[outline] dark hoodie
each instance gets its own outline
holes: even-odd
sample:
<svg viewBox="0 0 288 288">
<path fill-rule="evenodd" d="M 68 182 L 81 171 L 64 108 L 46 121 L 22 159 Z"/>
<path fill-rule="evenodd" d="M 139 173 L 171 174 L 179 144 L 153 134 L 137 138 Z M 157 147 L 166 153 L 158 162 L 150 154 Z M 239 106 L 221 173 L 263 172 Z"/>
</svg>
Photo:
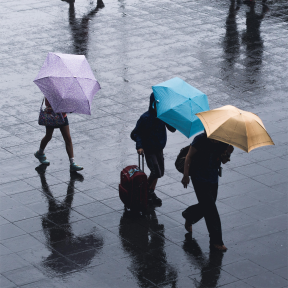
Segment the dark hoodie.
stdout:
<svg viewBox="0 0 288 288">
<path fill-rule="evenodd" d="M 148 154 L 152 154 L 163 150 L 167 141 L 166 126 L 170 132 L 175 132 L 176 129 L 167 124 L 158 118 L 157 119 L 156 111 L 152 108 L 152 104 L 156 101 L 155 100 L 153 92 L 150 96 L 150 102 L 148 111 L 141 115 L 140 119 L 138 120 L 135 128 L 132 133 L 132 138 L 136 143 L 136 148 L 137 150 L 141 148 L 144 149 L 144 153 Z"/>
</svg>

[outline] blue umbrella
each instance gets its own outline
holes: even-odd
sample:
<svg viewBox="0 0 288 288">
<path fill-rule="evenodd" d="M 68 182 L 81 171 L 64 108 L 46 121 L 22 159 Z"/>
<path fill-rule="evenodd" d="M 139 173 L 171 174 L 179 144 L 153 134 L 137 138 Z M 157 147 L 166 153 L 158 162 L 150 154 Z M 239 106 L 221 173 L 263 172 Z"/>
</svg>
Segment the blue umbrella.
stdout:
<svg viewBox="0 0 288 288">
<path fill-rule="evenodd" d="M 200 119 L 194 114 L 205 111 L 210 110 L 207 96 L 202 92 L 187 83 L 178 77 L 174 78 L 154 86 L 152 86 L 156 102 L 157 112 L 157 117 L 181 132 L 188 138 L 197 133 L 204 130 L 204 127 Z"/>
</svg>

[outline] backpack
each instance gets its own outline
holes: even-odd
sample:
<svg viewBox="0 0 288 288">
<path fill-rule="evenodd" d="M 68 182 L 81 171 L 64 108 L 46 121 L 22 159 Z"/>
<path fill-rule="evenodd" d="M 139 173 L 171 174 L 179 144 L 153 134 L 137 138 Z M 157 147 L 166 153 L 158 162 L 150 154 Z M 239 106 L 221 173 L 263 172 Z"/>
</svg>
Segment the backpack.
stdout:
<svg viewBox="0 0 288 288">
<path fill-rule="evenodd" d="M 190 145 L 189 145 L 185 147 L 180 150 L 180 152 L 177 157 L 175 162 L 175 166 L 178 171 L 183 174 L 184 174 L 184 167 L 186 155 L 187 155 L 190 148 Z M 188 174 L 191 175 L 191 173 Z M 191 168 L 190 169 L 191 171 Z"/>
<path fill-rule="evenodd" d="M 130 137 L 133 141 L 137 141 L 136 140 L 134 136 L 134 134 L 135 128 L 131 131 L 130 136 Z"/>
</svg>

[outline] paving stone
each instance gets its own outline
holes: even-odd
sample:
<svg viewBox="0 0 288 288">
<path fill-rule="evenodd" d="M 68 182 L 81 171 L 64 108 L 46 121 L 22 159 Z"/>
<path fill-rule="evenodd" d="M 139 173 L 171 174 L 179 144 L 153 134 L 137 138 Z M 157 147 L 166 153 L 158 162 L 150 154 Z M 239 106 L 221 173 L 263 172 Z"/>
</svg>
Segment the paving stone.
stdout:
<svg viewBox="0 0 288 288">
<path fill-rule="evenodd" d="M 258 275 L 258 274 L 267 272 L 268 271 L 264 268 L 248 260 L 244 260 L 238 262 L 227 265 L 224 268 L 223 266 L 223 270 L 236 277 L 241 280 L 246 279 L 252 276 Z"/>
<path fill-rule="evenodd" d="M 286 284 L 287 286 L 287 280 L 271 272 L 266 272 L 259 274 L 250 278 L 243 280 L 247 283 L 253 287 L 263 287 L 267 288 L 274 287 L 276 288 L 281 287 L 285 287 Z"/>
<path fill-rule="evenodd" d="M 27 266 L 29 266 L 29 263 L 24 260 L 16 254 L 14 253 L 3 256 L 1 256 L 1 262 L 0 269 L 1 273 L 3 273 L 9 271 Z"/>
<path fill-rule="evenodd" d="M 0 281 L 1 287 L 6 288 L 12 288 L 17 287 L 16 284 L 15 284 L 2 275 L 0 275 Z"/>
<path fill-rule="evenodd" d="M 45 279 L 46 277 L 37 269 L 33 266 L 27 266 L 22 268 L 9 271 L 2 274 L 11 281 L 18 285 L 22 285 L 37 281 L 41 279 Z"/>
<path fill-rule="evenodd" d="M 13 224 L 8 222 L 9 223 L 0 226 L 0 232 L 1 230 L 0 237 L 1 235 L 1 240 L 3 240 L 15 237 L 20 235 L 24 235 L 25 233 L 25 232 Z"/>
</svg>

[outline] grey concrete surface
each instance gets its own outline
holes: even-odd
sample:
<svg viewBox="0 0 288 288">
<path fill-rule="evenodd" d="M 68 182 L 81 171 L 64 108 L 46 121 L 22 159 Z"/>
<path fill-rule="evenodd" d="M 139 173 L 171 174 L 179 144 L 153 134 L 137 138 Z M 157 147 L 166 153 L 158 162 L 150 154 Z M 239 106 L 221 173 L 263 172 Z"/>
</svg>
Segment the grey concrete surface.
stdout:
<svg viewBox="0 0 288 288">
<path fill-rule="evenodd" d="M 35 0 L 10 1 L 0 0 L 1 27 L 0 52 L 0 244 L 0 288 L 107 287 L 169 287 L 282 288 L 287 287 L 287 175 L 288 45 L 288 6 L 285 0 L 256 1 L 255 10 L 244 3 L 222 0 L 202 1 L 190 0 L 168 1 L 112 0 L 104 1 L 105 7 L 97 6 L 96 1 L 76 0 L 74 7 L 60 0 L 39 1 Z M 191 186 L 186 190 L 180 183 L 181 175 L 174 167 L 174 161 L 181 148 L 187 146 L 191 141 L 178 132 L 169 135 L 165 153 L 166 174 L 159 182 L 156 193 L 163 201 L 162 207 L 157 208 L 146 218 L 133 218 L 126 215 L 118 195 L 119 173 L 125 166 L 137 163 L 135 143 L 128 137 L 139 116 L 147 110 L 151 86 L 176 76 L 180 77 L 207 94 L 211 109 L 229 104 L 259 114 L 276 145 L 254 150 L 248 154 L 236 149 L 220 180 L 219 195 L 217 203 L 223 227 L 223 239 L 228 251 L 224 254 L 209 251 L 209 239 L 204 220 L 193 226 L 193 239 L 187 237 L 181 212 L 189 205 L 198 202 Z M 61 133 L 57 131 L 45 151 L 51 164 L 43 174 L 34 155 L 44 134 L 44 128 L 36 124 L 43 94 L 33 82 L 49 51 L 85 55 L 102 87 L 93 100 L 92 116 L 68 114 L 76 162 L 85 167 L 80 176 L 70 176 L 68 159 Z"/>
</svg>

